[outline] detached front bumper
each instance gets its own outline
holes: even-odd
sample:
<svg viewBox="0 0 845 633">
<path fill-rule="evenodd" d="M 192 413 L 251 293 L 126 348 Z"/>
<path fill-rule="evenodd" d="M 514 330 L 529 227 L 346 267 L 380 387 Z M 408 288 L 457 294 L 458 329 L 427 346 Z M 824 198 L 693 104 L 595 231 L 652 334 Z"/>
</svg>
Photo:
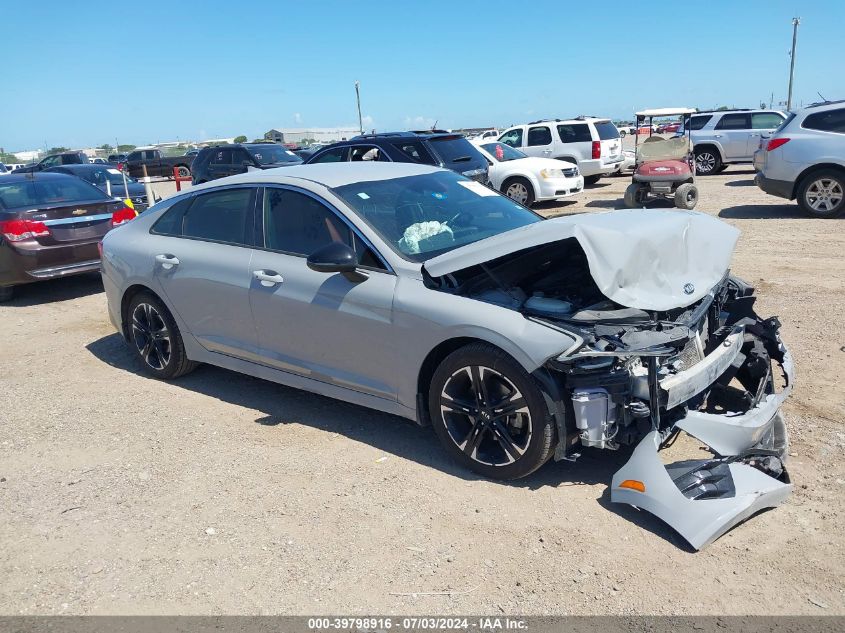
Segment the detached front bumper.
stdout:
<svg viewBox="0 0 845 633">
<path fill-rule="evenodd" d="M 791 355 L 774 329 L 773 339 L 779 353 L 770 359 L 780 366 L 785 383 L 780 391 L 760 397 L 754 406 L 744 412 L 709 413 L 691 410 L 674 424 L 673 430 L 683 430 L 711 447 L 716 455 L 713 459 L 684 461 L 664 465 L 657 452 L 665 435 L 654 429 L 636 447 L 629 461 L 612 477 L 611 500 L 618 503 L 627 503 L 650 512 L 670 525 L 698 551 L 742 521 L 763 509 L 777 506 L 790 494 L 792 487 L 784 465 L 788 448 L 787 430 L 779 409 L 794 384 L 794 365 Z M 705 374 L 725 368 L 725 360 L 750 362 L 732 351 L 736 337 L 727 337 L 725 351 L 715 355 L 709 367 L 705 362 Z M 692 374 L 682 378 L 674 388 L 694 391 L 701 376 Z"/>
</svg>

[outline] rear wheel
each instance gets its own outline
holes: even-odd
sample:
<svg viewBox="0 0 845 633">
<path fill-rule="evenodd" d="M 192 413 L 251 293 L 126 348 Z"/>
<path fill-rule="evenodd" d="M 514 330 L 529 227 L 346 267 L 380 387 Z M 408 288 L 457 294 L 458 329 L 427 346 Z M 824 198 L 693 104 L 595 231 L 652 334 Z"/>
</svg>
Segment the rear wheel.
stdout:
<svg viewBox="0 0 845 633">
<path fill-rule="evenodd" d="M 845 177 L 843 173 L 832 170 L 823 170 L 811 174 L 803 180 L 797 196 L 800 207 L 807 213 L 816 217 L 825 218 L 833 218 L 842 214 L 845 209 Z"/>
<path fill-rule="evenodd" d="M 430 415 L 435 432 L 447 452 L 463 465 L 487 477 L 502 479 L 514 479 L 526 476 L 541 467 L 552 455 L 555 437 L 554 423 L 548 412 L 542 393 L 533 378 L 511 357 L 496 347 L 482 342 L 460 348 L 444 359 L 432 377 L 428 398 Z"/>
<path fill-rule="evenodd" d="M 4 302 L 10 300 L 13 295 L 13 286 L 0 286 L 0 302 Z"/>
<path fill-rule="evenodd" d="M 584 177 L 584 181 L 586 185 L 594 185 L 598 182 L 601 177 L 600 175 L 590 175 L 592 176 L 588 176 Z"/>
<path fill-rule="evenodd" d="M 160 379 L 173 379 L 188 373 L 198 365 L 187 358 L 182 338 L 174 319 L 165 305 L 154 295 L 147 293 L 139 293 L 130 302 L 127 315 L 129 340 L 131 346 L 148 374 Z"/>
<path fill-rule="evenodd" d="M 643 206 L 646 204 L 648 196 L 648 188 L 638 183 L 631 183 L 626 189 L 624 195 L 624 203 L 627 208 L 638 208 Z"/>
<path fill-rule="evenodd" d="M 710 175 L 720 172 L 722 165 L 722 161 L 718 151 L 711 147 L 707 146 L 695 150 L 695 159 L 696 173 L 699 175 Z"/>
<path fill-rule="evenodd" d="M 677 188 L 674 195 L 674 205 L 680 209 L 691 210 L 695 208 L 698 200 L 698 191 L 696 186 L 692 183 L 684 183 Z"/>
<path fill-rule="evenodd" d="M 191 173 L 189 168 L 183 165 L 177 167 L 178 172 L 178 176 L 181 178 L 187 178 L 191 176 Z"/>
<path fill-rule="evenodd" d="M 535 198 L 533 187 L 529 181 L 521 177 L 517 177 L 506 180 L 502 187 L 502 191 L 508 197 L 528 207 L 534 202 Z"/>
</svg>

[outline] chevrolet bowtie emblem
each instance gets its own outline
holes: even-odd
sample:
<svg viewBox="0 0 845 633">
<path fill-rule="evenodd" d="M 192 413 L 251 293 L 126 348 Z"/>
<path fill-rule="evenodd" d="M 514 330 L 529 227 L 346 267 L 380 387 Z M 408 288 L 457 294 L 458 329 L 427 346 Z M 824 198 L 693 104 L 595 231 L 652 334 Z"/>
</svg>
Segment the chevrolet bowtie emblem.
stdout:
<svg viewBox="0 0 845 633">
<path fill-rule="evenodd" d="M 85 209 L 76 209 L 72 211 L 72 215 L 77 216 L 85 215 L 88 211 Z"/>
</svg>

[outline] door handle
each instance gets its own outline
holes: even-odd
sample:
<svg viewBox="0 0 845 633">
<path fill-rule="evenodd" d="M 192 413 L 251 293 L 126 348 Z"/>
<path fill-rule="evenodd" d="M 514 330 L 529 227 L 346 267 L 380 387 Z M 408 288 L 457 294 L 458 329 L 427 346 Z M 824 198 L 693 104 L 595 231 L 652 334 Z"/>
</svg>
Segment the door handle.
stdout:
<svg viewBox="0 0 845 633">
<path fill-rule="evenodd" d="M 722 135 L 718 134 L 714 135 L 714 138 L 722 138 Z"/>
<path fill-rule="evenodd" d="M 162 266 L 165 270 L 171 269 L 176 266 L 180 263 L 179 259 L 172 255 L 168 254 L 160 254 L 155 256 L 155 261 Z"/>
<path fill-rule="evenodd" d="M 260 281 L 262 286 L 271 287 L 274 285 L 283 283 L 284 281 L 283 277 L 275 271 L 265 270 L 257 270 L 253 272 L 254 278 Z"/>
</svg>

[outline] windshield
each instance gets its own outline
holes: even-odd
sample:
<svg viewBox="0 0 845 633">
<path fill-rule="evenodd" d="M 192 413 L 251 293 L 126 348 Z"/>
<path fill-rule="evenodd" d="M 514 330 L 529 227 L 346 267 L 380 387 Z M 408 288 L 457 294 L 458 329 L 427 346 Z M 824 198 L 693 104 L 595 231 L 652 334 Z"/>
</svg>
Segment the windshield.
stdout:
<svg viewBox="0 0 845 633">
<path fill-rule="evenodd" d="M 516 149 L 499 142 L 482 143 L 481 147 L 497 160 L 500 162 L 504 162 L 526 158 L 527 155 Z"/>
<path fill-rule="evenodd" d="M 619 138 L 619 132 L 615 125 L 607 120 L 603 122 L 595 122 L 594 124 L 599 136 L 600 140 L 610 140 Z"/>
<path fill-rule="evenodd" d="M 64 176 L 45 180 L 31 179 L 10 183 L 0 183 L 0 207 L 7 209 L 25 207 L 59 206 L 67 202 L 75 202 L 99 200 L 110 200 L 103 192 L 90 184 L 78 178 Z"/>
<path fill-rule="evenodd" d="M 271 164 L 293 162 L 298 163 L 302 160 L 293 152 L 277 145 L 264 145 L 260 146 L 249 147 L 248 149 L 252 156 L 262 165 L 267 165 Z"/>
<path fill-rule="evenodd" d="M 350 184 L 335 188 L 334 192 L 345 201 L 396 252 L 405 259 L 416 262 L 422 262 L 450 250 L 538 221 L 542 218 L 513 201 L 476 182 L 449 171 L 440 171 L 432 173 L 391 179 Z"/>
</svg>

